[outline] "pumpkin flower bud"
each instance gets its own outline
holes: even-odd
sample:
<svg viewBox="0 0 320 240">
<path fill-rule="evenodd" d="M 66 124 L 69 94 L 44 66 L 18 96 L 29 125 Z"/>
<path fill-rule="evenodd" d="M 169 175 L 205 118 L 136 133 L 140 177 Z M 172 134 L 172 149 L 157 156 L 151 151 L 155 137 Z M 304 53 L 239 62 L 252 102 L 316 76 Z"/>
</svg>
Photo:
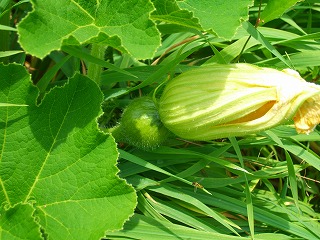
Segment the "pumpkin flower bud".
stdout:
<svg viewBox="0 0 320 240">
<path fill-rule="evenodd" d="M 296 71 L 289 69 L 281 71 L 269 68 L 263 68 L 248 64 L 241 63 L 225 65 L 209 65 L 192 70 L 182 74 L 168 82 L 160 99 L 158 109 L 161 120 L 166 127 L 179 137 L 192 140 L 209 140 L 233 136 L 240 136 L 259 132 L 287 122 L 293 119 L 298 133 L 310 133 L 320 121 L 320 86 L 305 81 Z"/>
</svg>

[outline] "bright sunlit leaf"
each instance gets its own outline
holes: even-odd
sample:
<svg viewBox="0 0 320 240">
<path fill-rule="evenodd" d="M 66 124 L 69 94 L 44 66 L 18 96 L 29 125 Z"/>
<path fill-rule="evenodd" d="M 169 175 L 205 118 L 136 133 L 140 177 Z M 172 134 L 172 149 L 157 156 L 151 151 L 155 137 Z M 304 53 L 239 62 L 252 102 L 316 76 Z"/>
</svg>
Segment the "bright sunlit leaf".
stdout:
<svg viewBox="0 0 320 240">
<path fill-rule="evenodd" d="M 0 102 L 25 104 L 29 106 L 0 107 L 0 143 L 1 147 L 0 158 L 0 199 L 2 208 L 0 218 L 1 225 L 0 235 L 9 237 L 0 239 L 39 239 L 40 233 L 39 227 L 53 239 L 98 239 L 104 236 L 106 230 L 121 229 L 123 224 L 133 212 L 136 204 L 136 197 L 133 189 L 117 176 L 118 168 L 115 166 L 118 154 L 114 140 L 111 136 L 102 133 L 97 129 L 96 117 L 101 113 L 100 106 L 102 95 L 97 85 L 85 76 L 75 75 L 64 87 L 54 88 L 45 97 L 39 106 L 35 105 L 38 93 L 37 88 L 31 85 L 30 76 L 22 66 L 13 64 L 6 66 L 0 64 Z M 20 236 L 22 232 L 25 236 L 18 238 L 10 238 L 9 236 Z"/>
<path fill-rule="evenodd" d="M 54 50 L 59 50 L 63 44 L 76 44 L 98 43 L 107 46 L 111 46 L 125 52 L 132 54 L 136 58 L 143 59 L 152 57 L 155 51 L 160 44 L 160 37 L 154 23 L 149 19 L 149 15 L 154 9 L 151 3 L 147 0 L 131 0 L 117 1 L 107 0 L 98 2 L 93 0 L 85 1 L 57 0 L 49 0 L 45 1 L 32 1 L 34 10 L 19 24 L 18 31 L 20 36 L 19 41 L 25 51 L 38 57 L 42 58 Z"/>
</svg>

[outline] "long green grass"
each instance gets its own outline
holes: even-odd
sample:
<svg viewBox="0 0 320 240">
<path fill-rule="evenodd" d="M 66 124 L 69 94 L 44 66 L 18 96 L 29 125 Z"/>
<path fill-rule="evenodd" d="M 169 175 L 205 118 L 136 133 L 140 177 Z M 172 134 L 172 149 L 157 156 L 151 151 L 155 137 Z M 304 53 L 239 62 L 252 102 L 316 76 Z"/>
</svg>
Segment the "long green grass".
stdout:
<svg viewBox="0 0 320 240">
<path fill-rule="evenodd" d="M 256 135 L 208 142 L 191 142 L 180 139 L 173 139 L 164 146 L 150 152 L 143 151 L 124 145 L 120 151 L 120 175 L 137 189 L 139 203 L 135 215 L 125 226 L 124 230 L 114 233 L 108 233 L 108 238 L 113 239 L 129 238 L 138 239 L 232 239 L 240 238 L 269 239 L 319 239 L 320 233 L 319 216 L 319 204 L 320 136 L 318 130 L 309 135 L 298 135 L 290 123 Z M 141 84 L 134 79 L 129 83 L 140 91 L 133 91 L 119 100 L 118 106 L 123 106 L 124 99 L 133 98 L 143 95 L 150 95 L 158 84 L 173 76 L 198 65 L 210 63 L 229 63 L 237 61 L 281 69 L 290 67 L 298 70 L 306 80 L 319 83 L 320 50 L 319 17 L 319 6 L 306 3 L 297 4 L 294 9 L 281 18 L 256 29 L 249 23 L 245 23 L 230 43 L 209 34 L 201 35 L 195 38 L 193 33 L 187 32 L 172 33 L 168 28 L 164 28 L 169 33 L 164 32 L 162 46 L 155 57 L 157 63 L 147 62 L 138 64 L 132 61 L 127 66 L 128 70 L 143 80 Z M 120 96 L 128 86 L 115 83 L 114 88 L 106 90 Z M 122 79 L 122 74 L 107 72 L 103 74 L 102 84 L 105 78 Z M 255 21 L 258 9 L 253 7 L 251 13 L 251 22 Z M 119 58 L 117 64 L 121 65 L 125 59 Z"/>
</svg>

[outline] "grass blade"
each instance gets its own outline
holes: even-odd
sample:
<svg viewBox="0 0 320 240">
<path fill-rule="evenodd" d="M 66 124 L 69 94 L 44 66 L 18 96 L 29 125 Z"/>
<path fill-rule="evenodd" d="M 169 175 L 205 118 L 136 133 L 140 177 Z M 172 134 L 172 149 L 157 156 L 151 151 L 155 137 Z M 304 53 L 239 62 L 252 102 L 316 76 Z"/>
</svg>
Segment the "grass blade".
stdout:
<svg viewBox="0 0 320 240">
<path fill-rule="evenodd" d="M 254 38 L 257 40 L 272 53 L 279 59 L 287 66 L 290 68 L 293 68 L 285 59 L 270 43 L 253 25 L 249 22 L 243 22 L 242 25 L 245 30 Z"/>
<path fill-rule="evenodd" d="M 249 185 L 247 175 L 244 171 L 243 174 L 243 175 L 245 179 L 245 189 L 246 197 L 247 213 L 249 226 L 251 238 L 254 239 L 254 219 L 253 206 L 251 194 Z M 241 166 L 243 169 L 245 168 L 244 163 L 244 161 L 241 153 L 240 148 L 237 141 L 235 137 L 229 137 L 230 141 L 234 148 L 241 165 Z"/>
</svg>

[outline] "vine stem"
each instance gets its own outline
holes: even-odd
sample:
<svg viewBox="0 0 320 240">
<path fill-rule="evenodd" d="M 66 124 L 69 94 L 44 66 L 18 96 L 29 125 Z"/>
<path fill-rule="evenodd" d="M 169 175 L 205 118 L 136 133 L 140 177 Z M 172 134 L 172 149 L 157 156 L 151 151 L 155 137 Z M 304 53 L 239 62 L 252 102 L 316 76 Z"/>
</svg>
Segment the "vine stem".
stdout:
<svg viewBox="0 0 320 240">
<path fill-rule="evenodd" d="M 100 82 L 102 70 L 102 68 L 100 65 L 93 63 L 89 62 L 88 67 L 87 76 L 97 83 L 100 87 Z M 101 45 L 96 44 L 92 44 L 91 49 L 91 54 L 92 56 L 103 60 L 105 55 L 105 51 L 106 47 Z"/>
<path fill-rule="evenodd" d="M 260 25 L 261 21 L 260 14 L 261 16 L 261 10 L 262 0 L 260 0 L 259 8 L 258 12 L 258 16 L 255 24 L 255 28 L 256 28 Z M 251 38 L 251 34 L 246 41 L 240 53 L 236 59 L 235 62 L 239 62 L 239 60 L 244 51 L 246 46 Z"/>
</svg>

